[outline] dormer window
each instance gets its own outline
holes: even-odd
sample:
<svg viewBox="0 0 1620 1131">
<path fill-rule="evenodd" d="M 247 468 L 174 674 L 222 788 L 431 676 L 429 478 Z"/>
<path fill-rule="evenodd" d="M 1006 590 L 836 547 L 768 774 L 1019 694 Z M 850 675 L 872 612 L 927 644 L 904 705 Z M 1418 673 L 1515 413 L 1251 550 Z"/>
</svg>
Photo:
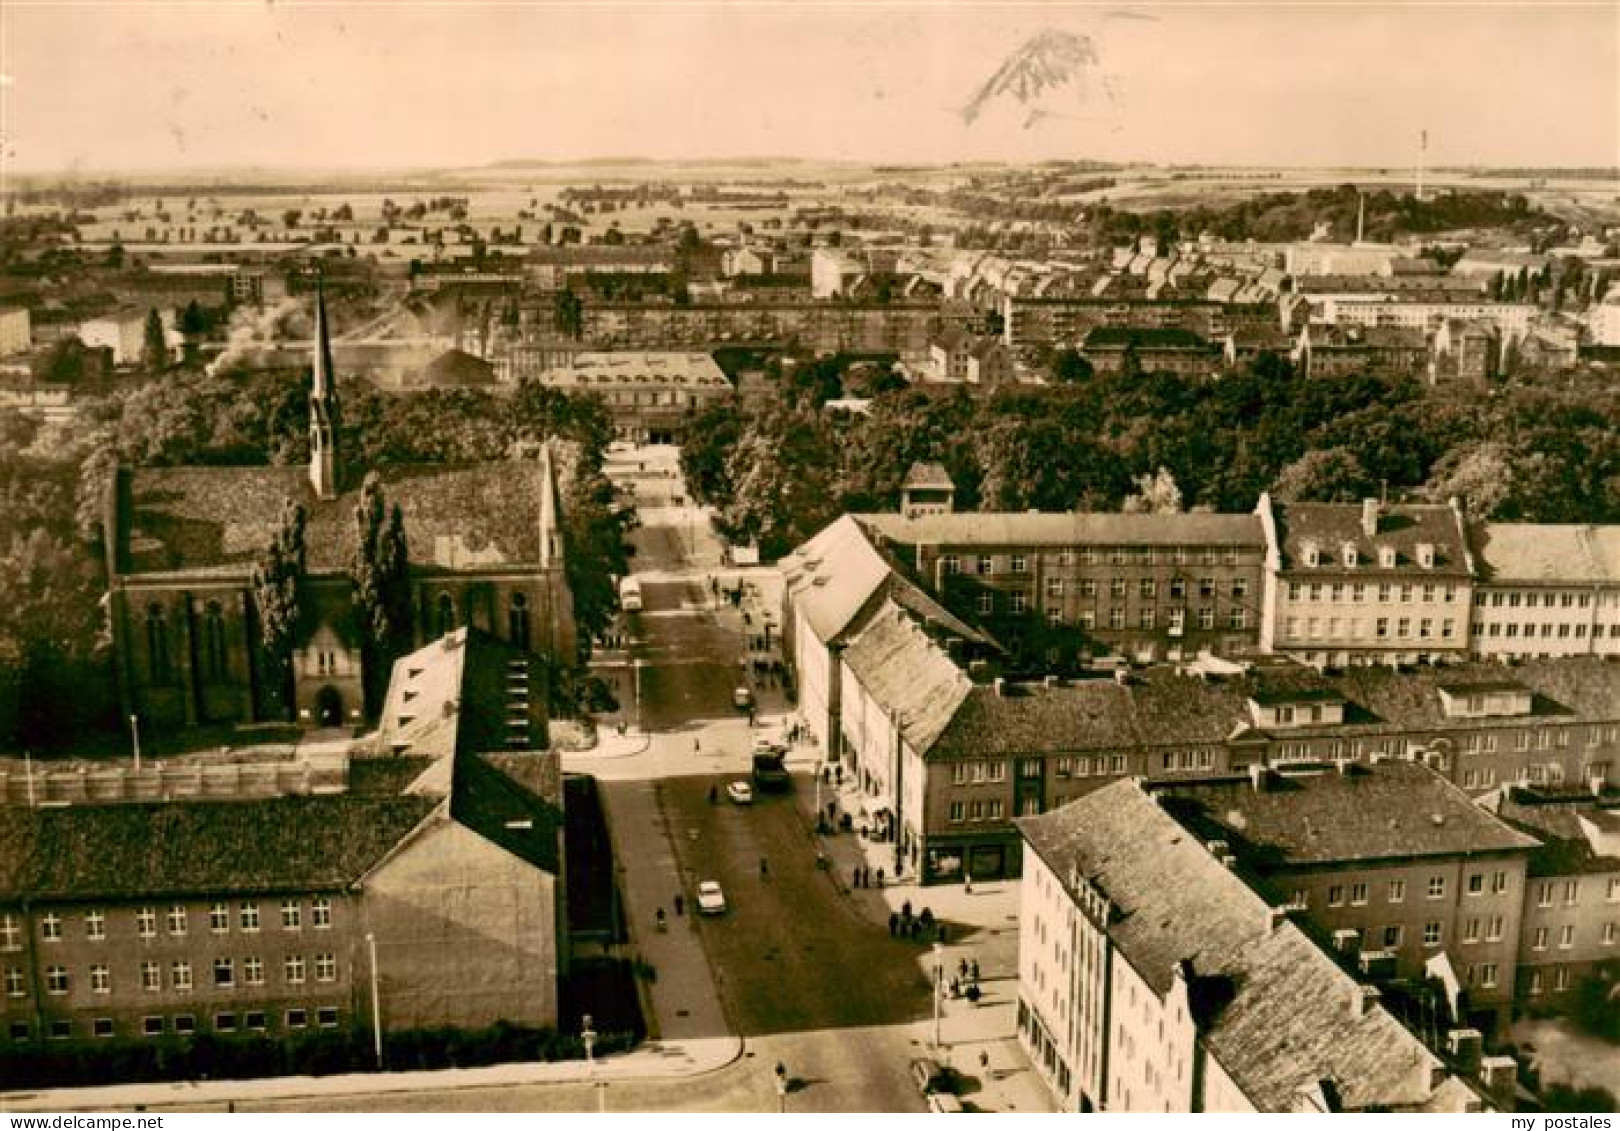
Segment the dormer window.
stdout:
<svg viewBox="0 0 1620 1131">
<path fill-rule="evenodd" d="M 1356 547 L 1353 543 L 1345 542 L 1341 548 L 1341 560 L 1344 567 L 1349 568 L 1355 568 L 1358 563 L 1358 552 Z"/>
<path fill-rule="evenodd" d="M 1320 565 L 1320 547 L 1314 543 L 1306 543 L 1302 549 L 1302 556 L 1305 566 L 1314 568 Z"/>
<path fill-rule="evenodd" d="M 1418 562 L 1421 567 L 1426 569 L 1433 568 L 1435 558 L 1434 545 L 1426 543 L 1418 544 L 1416 549 Z"/>
<path fill-rule="evenodd" d="M 1379 563 L 1382 568 L 1395 568 L 1397 559 L 1396 551 L 1391 547 L 1385 547 L 1379 548 Z"/>
</svg>

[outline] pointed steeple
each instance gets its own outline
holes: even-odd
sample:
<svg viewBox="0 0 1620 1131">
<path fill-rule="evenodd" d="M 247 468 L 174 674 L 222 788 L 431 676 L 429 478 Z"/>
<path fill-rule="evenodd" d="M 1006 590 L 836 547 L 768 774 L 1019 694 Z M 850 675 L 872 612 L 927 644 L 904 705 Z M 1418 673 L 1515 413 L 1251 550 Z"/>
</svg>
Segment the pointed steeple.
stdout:
<svg viewBox="0 0 1620 1131">
<path fill-rule="evenodd" d="M 340 419 L 339 405 L 333 368 L 323 287 L 317 279 L 313 376 L 310 400 L 310 453 L 309 478 L 317 496 L 324 499 L 334 498 L 341 492 L 341 467 L 337 447 Z"/>
</svg>

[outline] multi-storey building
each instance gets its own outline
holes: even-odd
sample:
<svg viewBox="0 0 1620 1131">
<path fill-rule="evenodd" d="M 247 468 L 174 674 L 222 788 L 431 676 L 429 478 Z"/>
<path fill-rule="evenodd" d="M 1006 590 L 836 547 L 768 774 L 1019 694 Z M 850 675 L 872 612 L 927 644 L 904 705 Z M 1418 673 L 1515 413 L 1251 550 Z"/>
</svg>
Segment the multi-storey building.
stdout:
<svg viewBox="0 0 1620 1131">
<path fill-rule="evenodd" d="M 1478 1111 L 1492 1106 L 1481 1090 L 1458 1076 L 1384 1005 L 1376 988 L 1360 983 L 1288 917 L 1290 910 L 1203 844 L 1137 782 L 1122 780 L 1054 813 L 1021 821 L 1025 859 L 1019 922 L 1019 1037 L 1036 1072 L 1066 1111 L 1189 1112 Z M 1512 1091 L 1512 1061 L 1491 1066 L 1495 1087 Z"/>
<path fill-rule="evenodd" d="M 1328 378 L 1368 372 L 1389 375 L 1417 376 L 1425 371 L 1429 357 L 1429 345 L 1426 335 L 1420 330 L 1395 327 L 1338 327 L 1307 324 L 1294 344 L 1292 355 L 1302 373 L 1311 378 Z"/>
<path fill-rule="evenodd" d="M 952 321 L 937 303 L 901 302 L 881 303 L 789 301 L 766 302 L 622 303 L 585 303 L 580 345 L 599 350 L 657 349 L 707 350 L 729 345 L 793 345 L 813 351 L 893 354 L 916 365 L 927 363 L 930 344 Z"/>
<path fill-rule="evenodd" d="M 1475 655 L 1504 659 L 1581 655 L 1620 656 L 1620 527 L 1493 523 L 1473 529 L 1474 558 L 1478 572 L 1473 598 L 1471 645 Z"/>
<path fill-rule="evenodd" d="M 1008 648 L 1019 651 L 1026 642 L 1067 655 L 1114 652 L 1139 662 L 1190 657 L 1203 651 L 1235 656 L 1254 651 L 1259 635 L 1266 546 L 1260 519 L 1251 515 L 1184 514 L 1180 515 L 1077 513 L 951 513 L 919 515 L 863 515 L 858 518 L 949 607 L 984 624 Z"/>
<path fill-rule="evenodd" d="M 1518 955 L 1517 997 L 1521 1005 L 1533 1009 L 1563 1007 L 1597 964 L 1620 959 L 1620 808 L 1587 792 L 1538 788 L 1510 788 L 1486 801 L 1502 819 L 1538 838 L 1543 844 L 1531 856 Z"/>
<path fill-rule="evenodd" d="M 1321 295 L 1310 298 L 1312 319 L 1336 326 L 1398 327 L 1434 333 L 1453 320 L 1483 323 L 1492 326 L 1503 349 L 1525 337 L 1539 308 L 1533 304 L 1493 302 L 1483 296 L 1465 299 L 1413 300 L 1400 296 Z"/>
<path fill-rule="evenodd" d="M 1488 813 L 1443 777 L 1423 766 L 1404 762 L 1340 763 L 1336 769 L 1300 768 L 1281 774 L 1255 766 L 1248 777 L 1165 783 L 1153 786 L 1168 810 L 1194 833 L 1230 852 L 1267 885 L 1270 894 L 1305 915 L 1338 950 L 1356 954 L 1369 969 L 1380 963 L 1399 981 L 1416 985 L 1434 976 L 1447 986 L 1453 1015 L 1488 1033 L 1506 1021 L 1511 1008 L 1529 857 L 1539 842 Z"/>
<path fill-rule="evenodd" d="M 0 357 L 7 357 L 30 350 L 32 346 L 31 316 L 27 307 L 0 307 Z"/>
<path fill-rule="evenodd" d="M 534 350 L 518 345 L 511 350 L 507 379 L 513 381 L 529 376 L 542 385 L 580 396 L 595 395 L 604 402 L 612 418 L 616 438 L 636 443 L 672 443 L 680 440 L 692 418 L 710 406 L 732 399 L 734 389 L 710 354 L 654 351 L 582 352 L 559 356 L 554 350 Z"/>
<path fill-rule="evenodd" d="M 1257 507 L 1268 545 L 1260 647 L 1263 652 L 1287 654 L 1318 666 L 1340 668 L 1357 664 L 1433 662 L 1466 656 L 1474 570 L 1459 505 L 1381 505 L 1378 500 L 1365 500 L 1359 508 L 1337 504 L 1275 503 L 1263 494 Z"/>
<path fill-rule="evenodd" d="M 1277 327 L 1281 318 L 1275 302 L 1227 303 L 1201 299 L 1156 300 L 1147 298 L 1079 297 L 1041 298 L 1009 295 L 1002 299 L 1003 337 L 1009 348 L 1030 345 L 1063 346 L 1080 344 L 1093 329 L 1104 326 L 1134 328 L 1175 328 L 1193 331 L 1207 339 L 1218 340 L 1235 331 Z"/>
<path fill-rule="evenodd" d="M 367 1029 L 377 1015 L 386 1031 L 434 1027 L 486 1027 L 501 1021 L 542 1027 L 556 1024 L 558 977 L 566 968 L 561 773 L 554 753 L 477 753 L 485 740 L 504 747 L 500 706 L 490 727 L 443 715 L 433 736 L 397 736 L 389 774 L 366 775 L 372 786 L 342 793 L 61 804 L 9 808 L 0 824 L 0 1024 L 11 1048 L 48 1048 L 58 1042 L 290 1036 L 307 1029 Z M 470 661 L 424 680 L 471 715 L 483 679 Z M 413 680 L 468 649 L 504 655 L 497 642 L 462 634 L 441 660 L 422 652 L 409 658 Z M 398 768 L 414 766 L 421 777 L 401 792 Z M 418 757 L 442 740 L 443 758 Z"/>
</svg>

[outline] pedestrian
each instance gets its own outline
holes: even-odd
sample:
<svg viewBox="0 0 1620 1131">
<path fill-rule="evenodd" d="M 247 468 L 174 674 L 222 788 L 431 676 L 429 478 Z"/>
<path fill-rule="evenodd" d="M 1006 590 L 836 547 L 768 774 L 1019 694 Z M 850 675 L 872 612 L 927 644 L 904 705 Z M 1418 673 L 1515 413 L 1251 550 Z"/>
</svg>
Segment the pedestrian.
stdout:
<svg viewBox="0 0 1620 1131">
<path fill-rule="evenodd" d="M 981 1050 L 979 1057 L 979 1063 L 982 1072 L 988 1075 L 990 1059 L 989 1054 L 987 1050 Z"/>
<path fill-rule="evenodd" d="M 759 873 L 762 880 L 768 878 L 768 864 L 766 858 L 761 857 L 759 861 Z"/>
<path fill-rule="evenodd" d="M 842 765 L 840 764 L 835 767 L 835 783 L 841 786 L 843 781 L 844 773 Z"/>
<path fill-rule="evenodd" d="M 718 803 L 718 786 L 711 786 L 708 795 L 709 804 L 714 805 Z"/>
<path fill-rule="evenodd" d="M 682 894 L 677 893 L 674 897 L 673 904 L 676 916 L 679 917 L 684 914 L 684 898 Z"/>
<path fill-rule="evenodd" d="M 968 977 L 969 969 L 969 964 L 967 959 L 964 957 L 960 959 L 958 969 L 958 976 L 964 980 Z"/>
<path fill-rule="evenodd" d="M 694 754 L 700 753 L 701 746 L 699 737 L 694 736 L 693 743 L 693 748 Z"/>
<path fill-rule="evenodd" d="M 950 993 L 952 1000 L 961 997 L 961 983 L 959 978 L 953 977 L 950 984 Z"/>
<path fill-rule="evenodd" d="M 889 932 L 892 938 L 898 934 L 899 924 L 899 916 L 895 913 L 891 912 L 888 921 Z"/>
<path fill-rule="evenodd" d="M 907 900 L 902 903 L 901 913 L 904 919 L 909 919 L 912 917 L 912 906 L 911 901 Z"/>
<path fill-rule="evenodd" d="M 878 868 L 876 872 L 876 884 L 878 888 L 882 888 L 884 884 L 884 871 L 882 868 Z"/>
<path fill-rule="evenodd" d="M 977 984 L 980 980 L 980 970 L 978 960 L 973 960 L 970 964 L 970 974 L 972 983 Z"/>
</svg>

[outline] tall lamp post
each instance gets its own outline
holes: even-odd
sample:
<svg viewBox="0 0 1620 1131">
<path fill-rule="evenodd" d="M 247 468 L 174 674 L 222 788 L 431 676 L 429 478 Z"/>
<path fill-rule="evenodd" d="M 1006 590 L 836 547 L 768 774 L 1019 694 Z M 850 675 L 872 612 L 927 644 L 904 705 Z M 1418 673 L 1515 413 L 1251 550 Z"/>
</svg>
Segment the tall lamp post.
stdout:
<svg viewBox="0 0 1620 1131">
<path fill-rule="evenodd" d="M 941 1033 L 943 990 L 944 945 L 936 940 L 932 945 L 934 960 L 934 987 L 933 1044 L 936 1055 L 940 1054 L 942 1048 Z"/>
<path fill-rule="evenodd" d="M 377 950 L 375 934 L 368 931 L 365 937 L 368 949 L 374 1048 L 378 1070 L 384 1069 L 384 1050 L 381 1020 Z"/>
<path fill-rule="evenodd" d="M 130 713 L 129 720 L 131 731 L 133 755 L 133 767 L 136 773 L 140 773 L 142 761 L 141 754 L 138 716 L 134 713 Z"/>
<path fill-rule="evenodd" d="M 581 1038 L 584 1045 L 587 1062 L 587 1074 L 597 1095 L 597 1109 L 599 1113 L 605 1112 L 605 1081 L 598 1080 L 596 1074 L 596 1064 L 594 1058 L 594 1045 L 598 1035 L 593 1028 L 591 1015 L 585 1014 L 582 1018 Z"/>
</svg>

